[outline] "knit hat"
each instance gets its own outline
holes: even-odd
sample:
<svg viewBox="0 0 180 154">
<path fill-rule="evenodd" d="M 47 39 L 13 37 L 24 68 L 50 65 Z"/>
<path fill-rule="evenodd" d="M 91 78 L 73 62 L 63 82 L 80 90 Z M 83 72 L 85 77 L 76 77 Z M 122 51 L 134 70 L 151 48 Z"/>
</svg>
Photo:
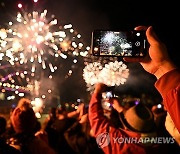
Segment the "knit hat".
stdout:
<svg viewBox="0 0 180 154">
<path fill-rule="evenodd" d="M 150 109 L 144 105 L 140 103 L 136 105 L 135 105 L 132 107 L 131 107 L 123 113 L 120 113 L 120 119 L 124 126 L 130 130 L 142 133 L 146 133 L 151 132 L 155 130 L 155 124 L 153 115 Z"/>
<path fill-rule="evenodd" d="M 37 120 L 35 116 L 35 114 L 32 108 L 26 106 L 22 106 L 20 107 L 16 107 L 13 112 L 11 116 L 12 126 L 13 124 L 14 129 L 16 132 L 17 133 L 30 133 L 34 131 Z"/>
</svg>

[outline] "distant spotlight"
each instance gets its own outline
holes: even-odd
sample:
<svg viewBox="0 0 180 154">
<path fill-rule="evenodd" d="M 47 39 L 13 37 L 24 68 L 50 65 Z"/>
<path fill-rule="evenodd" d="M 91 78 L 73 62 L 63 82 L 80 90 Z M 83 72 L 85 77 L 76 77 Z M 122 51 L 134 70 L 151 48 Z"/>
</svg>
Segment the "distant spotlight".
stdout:
<svg viewBox="0 0 180 154">
<path fill-rule="evenodd" d="M 52 75 L 49 75 L 49 79 L 52 79 Z"/>
<path fill-rule="evenodd" d="M 38 112 L 35 113 L 36 118 L 39 118 L 37 119 L 41 118 L 41 114 Z"/>
<path fill-rule="evenodd" d="M 157 106 L 158 109 L 161 109 L 162 107 L 161 103 L 160 105 L 159 103 Z"/>
<path fill-rule="evenodd" d="M 35 3 L 39 1 L 38 0 L 34 0 Z"/>
<path fill-rule="evenodd" d="M 42 95 L 42 98 L 45 99 L 47 97 L 44 95 Z"/>
<path fill-rule="evenodd" d="M 48 93 L 51 93 L 53 91 L 49 89 L 48 88 Z"/>
<path fill-rule="evenodd" d="M 22 4 L 20 2 L 18 5 L 18 8 L 22 8 Z"/>
<path fill-rule="evenodd" d="M 20 93 L 18 94 L 20 97 L 24 97 L 24 93 Z"/>
<path fill-rule="evenodd" d="M 139 101 L 137 99 L 135 102 L 135 105 L 138 105 L 139 103 Z"/>
</svg>

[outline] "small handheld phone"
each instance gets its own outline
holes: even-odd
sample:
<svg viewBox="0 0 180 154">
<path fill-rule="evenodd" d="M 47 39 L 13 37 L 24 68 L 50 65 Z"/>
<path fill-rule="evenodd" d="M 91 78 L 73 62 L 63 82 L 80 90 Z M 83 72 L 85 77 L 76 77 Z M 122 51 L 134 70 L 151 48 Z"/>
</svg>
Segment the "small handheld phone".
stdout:
<svg viewBox="0 0 180 154">
<path fill-rule="evenodd" d="M 143 57 L 146 55 L 148 48 L 148 42 L 146 36 L 145 31 L 138 31 L 134 30 L 128 31 L 120 31 L 102 30 L 94 30 L 92 33 L 92 39 L 91 46 L 92 54 L 95 56 L 107 56 L 126 57 Z"/>
</svg>

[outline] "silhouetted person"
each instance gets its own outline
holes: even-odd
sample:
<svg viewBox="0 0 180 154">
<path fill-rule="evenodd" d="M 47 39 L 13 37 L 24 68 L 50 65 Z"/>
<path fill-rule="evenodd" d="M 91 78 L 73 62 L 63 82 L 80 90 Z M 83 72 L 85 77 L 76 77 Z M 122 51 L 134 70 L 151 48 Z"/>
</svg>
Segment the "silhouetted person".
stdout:
<svg viewBox="0 0 180 154">
<path fill-rule="evenodd" d="M 3 136 L 3 132 L 4 134 L 6 130 L 6 126 L 7 124 L 6 119 L 2 116 L 0 116 L 0 154 L 20 154 L 20 151 L 11 146 L 6 143 L 6 138 L 7 137 Z"/>
<path fill-rule="evenodd" d="M 22 105 L 21 105 L 15 108 L 10 118 L 11 118 L 12 124 L 16 134 L 9 139 L 9 141 L 10 145 L 21 151 L 22 154 L 55 154 L 55 152 L 46 142 L 35 136 L 37 123 L 37 119 L 35 116 L 35 114 L 32 108 L 26 104 Z"/>
<path fill-rule="evenodd" d="M 57 150 L 56 148 L 57 148 L 56 144 L 57 146 L 58 134 L 58 133 L 52 126 L 57 119 L 56 112 L 57 109 L 54 107 L 52 107 L 49 112 L 49 114 L 47 118 L 48 119 L 45 119 L 44 123 L 45 127 L 44 125 L 44 130 L 47 132 L 49 145 L 54 149 Z"/>
<path fill-rule="evenodd" d="M 73 150 L 76 154 L 103 154 L 103 152 L 98 146 L 95 139 L 92 135 L 91 133 L 91 129 L 88 117 L 87 109 L 85 109 L 85 105 L 82 109 L 81 107 L 82 112 L 83 112 L 81 116 L 80 115 L 80 119 L 75 122 L 65 133 L 65 137 L 68 143 Z"/>
</svg>

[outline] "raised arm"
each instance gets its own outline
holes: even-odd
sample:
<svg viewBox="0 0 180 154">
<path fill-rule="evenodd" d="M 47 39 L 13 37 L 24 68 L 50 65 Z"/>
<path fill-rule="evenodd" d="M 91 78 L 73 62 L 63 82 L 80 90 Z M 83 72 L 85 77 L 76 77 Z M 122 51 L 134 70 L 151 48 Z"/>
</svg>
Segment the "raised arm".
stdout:
<svg viewBox="0 0 180 154">
<path fill-rule="evenodd" d="M 180 73 L 179 68 L 177 68 L 170 58 L 168 54 L 167 49 L 164 43 L 161 42 L 153 30 L 152 26 L 148 27 L 143 26 L 139 26 L 134 29 L 139 30 L 146 30 L 146 34 L 150 47 L 149 45 L 149 50 L 147 56 L 142 58 L 124 58 L 125 61 L 130 62 L 139 62 L 146 71 L 154 75 L 155 75 L 158 80 L 156 81 L 155 86 L 160 93 L 163 99 L 164 104 L 172 119 L 179 132 L 180 132 L 180 91 Z"/>
</svg>

